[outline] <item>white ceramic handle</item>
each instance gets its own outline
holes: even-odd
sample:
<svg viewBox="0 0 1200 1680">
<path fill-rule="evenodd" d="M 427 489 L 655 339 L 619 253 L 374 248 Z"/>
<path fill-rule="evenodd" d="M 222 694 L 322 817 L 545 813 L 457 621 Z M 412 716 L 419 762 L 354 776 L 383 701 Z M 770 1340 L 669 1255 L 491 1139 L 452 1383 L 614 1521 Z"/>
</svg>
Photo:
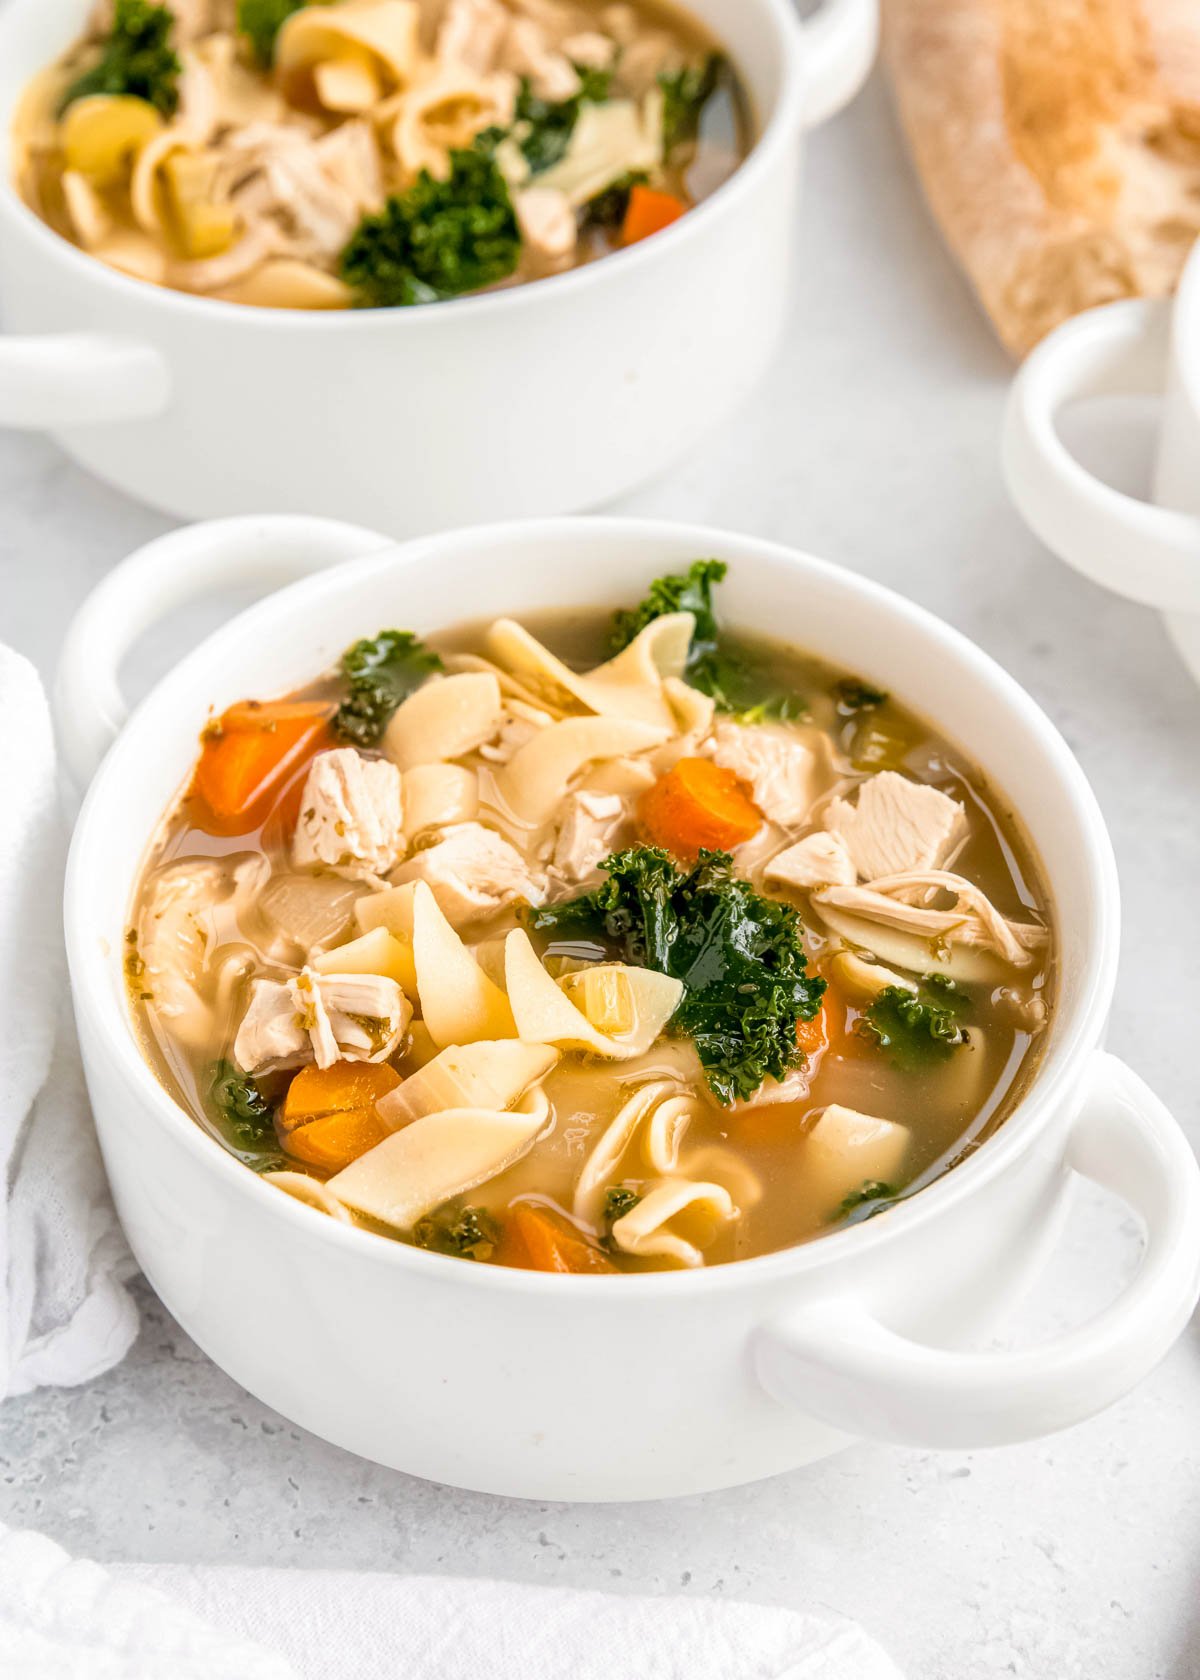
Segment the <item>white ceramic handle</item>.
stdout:
<svg viewBox="0 0 1200 1680">
<path fill-rule="evenodd" d="M 0 338 L 0 425 L 28 429 L 55 428 L 145 418 L 165 410 L 170 397 L 170 377 L 164 358 L 149 345 L 104 334 L 75 332 Z"/>
<path fill-rule="evenodd" d="M 121 663 L 142 634 L 173 609 L 211 592 L 250 585 L 274 588 L 385 547 L 389 539 L 373 531 L 339 521 L 294 516 L 232 518 L 198 523 L 172 532 L 144 546 L 108 574 L 87 599 L 68 628 L 56 677 L 54 709 L 60 748 L 77 786 L 85 787 L 126 720 L 129 710 L 119 682 Z"/>
<path fill-rule="evenodd" d="M 877 53 L 879 38 L 879 0 L 825 0 L 819 10 L 801 24 L 805 46 L 805 127 L 816 127 L 837 113 L 855 96 L 869 75 Z"/>
<path fill-rule="evenodd" d="M 975 1448 L 1031 1439 L 1085 1419 L 1119 1398 L 1150 1370 L 1180 1334 L 1200 1294 L 1200 1169 L 1178 1125 L 1142 1079 L 1110 1054 L 1096 1053 L 1085 1103 L 1067 1146 L 1066 1165 L 1116 1193 L 1137 1213 L 1145 1229 L 1144 1253 L 1137 1273 L 1115 1302 L 1081 1328 L 1024 1352 L 955 1352 L 920 1344 L 890 1330 L 861 1302 L 826 1303 L 764 1327 L 756 1340 L 755 1361 L 760 1378 L 774 1396 L 849 1434 L 897 1443 L 942 1448 Z"/>
<path fill-rule="evenodd" d="M 1130 300 L 1089 311 L 1056 329 L 1030 355 L 1015 378 L 1007 407 L 1003 443 L 1004 470 L 1010 494 L 1027 522 L 1053 552 L 1095 581 L 1135 601 L 1169 612 L 1200 612 L 1200 518 L 1157 507 L 1118 492 L 1085 470 L 1066 448 L 1054 427 L 1057 414 L 1070 401 L 1112 395 L 1162 395 L 1168 379 L 1171 305 L 1165 300 Z"/>
</svg>

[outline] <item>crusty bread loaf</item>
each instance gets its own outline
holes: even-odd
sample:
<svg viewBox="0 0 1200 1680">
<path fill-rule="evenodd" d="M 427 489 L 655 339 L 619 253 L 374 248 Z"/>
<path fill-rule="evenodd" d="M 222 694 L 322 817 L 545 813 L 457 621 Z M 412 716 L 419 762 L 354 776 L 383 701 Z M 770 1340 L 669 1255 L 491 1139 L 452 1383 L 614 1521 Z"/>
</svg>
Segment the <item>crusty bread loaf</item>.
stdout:
<svg viewBox="0 0 1200 1680">
<path fill-rule="evenodd" d="M 1007 347 L 1022 354 L 1063 318 L 1114 298 L 1168 293 L 1200 228 L 1200 0 L 884 0 L 885 49 L 902 120 L 932 209 Z"/>
</svg>

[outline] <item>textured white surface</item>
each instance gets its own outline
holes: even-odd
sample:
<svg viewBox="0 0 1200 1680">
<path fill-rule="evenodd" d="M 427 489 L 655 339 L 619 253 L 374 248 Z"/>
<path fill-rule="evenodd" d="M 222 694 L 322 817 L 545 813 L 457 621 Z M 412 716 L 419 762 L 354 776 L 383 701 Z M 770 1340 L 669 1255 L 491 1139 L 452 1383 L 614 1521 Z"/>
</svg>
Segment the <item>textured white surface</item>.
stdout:
<svg viewBox="0 0 1200 1680">
<path fill-rule="evenodd" d="M 833 1609 L 865 1622 L 917 1679 L 1196 1680 L 1200 1672 L 1200 1342 L 1195 1325 L 1159 1372 L 1110 1413 L 1057 1439 L 1020 1449 L 941 1456 L 864 1447 L 772 1483 L 684 1502 L 637 1507 L 549 1507 L 461 1494 L 375 1469 L 302 1435 L 230 1384 L 144 1293 L 144 1334 L 125 1366 L 82 1390 L 35 1395 L 0 1412 L 0 1513 L 99 1559 L 234 1562 L 473 1573 L 626 1591 L 716 1594 Z M 1008 367 L 940 249 L 907 172 L 889 105 L 878 84 L 811 147 L 807 233 L 811 262 L 797 294 L 793 332 L 756 404 L 675 474 L 622 504 L 630 510 L 736 526 L 825 553 L 905 591 L 973 635 L 1031 690 L 1061 727 L 1093 780 L 1113 831 L 1123 880 L 1126 934 L 1111 1046 L 1149 1077 L 1200 1142 L 1195 1046 L 1199 996 L 1200 696 L 1176 660 L 1157 617 L 1105 595 L 1050 560 L 1019 524 L 1000 486 L 996 444 Z M 111 562 L 164 525 L 86 478 L 45 442 L 0 437 L 0 633 L 49 669 L 71 608 Z M 1055 1271 L 1018 1330 L 1029 1336 L 1074 1321 L 1116 1284 L 1132 1252 L 1132 1234 L 1099 1198 L 1082 1203 Z M 222 613 L 215 606 L 165 629 L 132 673 L 142 686 Z M 1123 451 L 1115 467 L 1133 483 L 1142 464 Z M 1088 434 L 1089 459 L 1104 456 L 1104 437 Z"/>
</svg>

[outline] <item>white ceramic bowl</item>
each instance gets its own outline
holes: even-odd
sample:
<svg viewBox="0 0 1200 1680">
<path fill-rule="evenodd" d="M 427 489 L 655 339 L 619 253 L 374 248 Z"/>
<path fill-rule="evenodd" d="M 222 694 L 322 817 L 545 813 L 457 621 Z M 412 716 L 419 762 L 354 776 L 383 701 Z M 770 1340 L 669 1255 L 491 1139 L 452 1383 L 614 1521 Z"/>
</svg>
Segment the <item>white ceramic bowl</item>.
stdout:
<svg viewBox="0 0 1200 1680">
<path fill-rule="evenodd" d="M 1185 662 L 1200 682 L 1200 250 L 1198 246 L 1188 263 L 1175 299 L 1122 301 L 1087 312 L 1058 328 L 1029 356 L 1014 382 L 1004 428 L 1004 467 L 1010 493 L 1027 522 L 1052 551 L 1094 581 L 1134 601 L 1159 609 Z M 1125 395 L 1158 397 L 1162 405 L 1152 505 L 1123 494 L 1089 473 L 1069 452 L 1055 428 L 1057 415 L 1070 404 L 1093 398 Z"/>
<path fill-rule="evenodd" d="M 174 514 L 190 518 L 262 508 L 364 519 L 398 536 L 473 520 L 576 510 L 609 498 L 665 468 L 746 397 L 771 358 L 792 301 L 802 130 L 844 104 L 860 84 L 875 54 L 878 0 L 832 0 L 802 29 L 789 0 L 688 0 L 692 10 L 727 43 L 756 107 L 761 134 L 747 162 L 712 197 L 666 232 L 602 261 L 534 285 L 419 308 L 327 313 L 255 309 L 197 298 L 126 279 L 52 232 L 15 196 L 5 160 L 14 103 L 27 79 L 78 33 L 92 0 L 9 0 L 0 10 L 0 302 L 10 340 L 0 340 L 0 424 L 49 428 L 72 455 L 104 480 Z"/>
<path fill-rule="evenodd" d="M 1139 1379 L 1178 1336 L 1200 1291 L 1200 1172 L 1178 1128 L 1138 1077 L 1101 1049 L 1117 961 L 1118 905 L 1114 859 L 1095 800 L 1068 747 L 1022 689 L 970 643 L 923 611 L 855 575 L 773 544 L 711 530 L 628 520 L 544 521 L 441 535 L 370 555 L 380 538 L 328 522 L 283 518 L 203 524 L 162 538 L 116 569 L 86 605 L 68 637 L 57 702 L 62 741 L 79 774 L 87 774 L 114 734 L 78 820 L 67 877 L 66 931 L 77 1020 L 99 1134 L 121 1218 L 146 1275 L 185 1329 L 233 1377 L 294 1421 L 371 1459 L 447 1483 L 540 1499 L 623 1499 L 688 1493 L 762 1477 L 824 1454 L 854 1435 L 937 1446 L 994 1445 L 1062 1427 L 1103 1407 Z M 188 771 L 208 708 L 291 689 L 331 663 L 350 640 L 391 622 L 425 631 L 470 616 L 628 603 L 654 575 L 710 554 L 732 563 L 722 602 L 731 624 L 782 636 L 882 683 L 941 725 L 1021 813 L 1052 892 L 1061 975 L 1059 1003 L 1035 1080 L 1014 1115 L 968 1161 L 891 1213 L 801 1247 L 702 1272 L 573 1278 L 465 1264 L 344 1227 L 274 1191 L 224 1152 L 168 1097 L 137 1049 L 122 981 L 123 931 L 146 842 Z M 1145 1257 L 1119 1299 L 1090 1324 L 1027 1352 L 966 1352 L 1029 1287 L 1057 1236 L 1076 1173 L 1111 1186 L 1146 1226 Z M 115 673 L 134 636 L 162 612 L 211 587 L 303 578 L 244 613 L 183 660 L 125 723 Z"/>
</svg>

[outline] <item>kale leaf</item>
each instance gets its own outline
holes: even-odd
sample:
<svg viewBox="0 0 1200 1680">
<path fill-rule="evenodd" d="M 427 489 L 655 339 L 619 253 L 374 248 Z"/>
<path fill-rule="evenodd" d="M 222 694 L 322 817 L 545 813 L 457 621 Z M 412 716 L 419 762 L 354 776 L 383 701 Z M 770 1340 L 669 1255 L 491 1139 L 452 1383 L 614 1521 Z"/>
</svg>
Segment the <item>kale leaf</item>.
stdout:
<svg viewBox="0 0 1200 1680">
<path fill-rule="evenodd" d="M 310 0 L 238 0 L 236 18 L 237 29 L 248 38 L 257 61 L 264 68 L 268 68 L 273 60 L 276 37 L 287 18 L 307 4 Z"/>
<path fill-rule="evenodd" d="M 450 298 L 488 286 L 511 275 L 519 264 L 521 236 L 506 180 L 487 145 L 451 151 L 449 178 L 439 181 L 424 169 L 407 191 L 389 197 L 380 213 L 365 216 L 341 255 L 339 272 L 364 307 L 402 307 Z"/>
<path fill-rule="evenodd" d="M 539 175 L 561 161 L 567 150 L 584 103 L 601 103 L 608 98 L 612 72 L 575 65 L 580 85 L 574 94 L 563 100 L 551 101 L 536 95 L 528 78 L 522 78 L 514 110 L 512 132 L 533 176 Z M 496 130 L 490 130 L 489 137 L 498 137 Z"/>
<path fill-rule="evenodd" d="M 845 1224 L 855 1224 L 860 1223 L 891 1207 L 899 1197 L 899 1190 L 890 1184 L 870 1179 L 843 1198 L 836 1217 Z"/>
<path fill-rule="evenodd" d="M 926 975 L 915 992 L 894 985 L 883 989 L 859 1019 L 858 1031 L 887 1052 L 894 1065 L 906 1072 L 919 1072 L 944 1060 L 966 1040 L 959 1020 L 970 1004 L 955 982 L 945 975 Z"/>
<path fill-rule="evenodd" d="M 709 54 L 701 66 L 686 66 L 675 72 L 659 74 L 658 82 L 663 94 L 663 135 L 664 155 L 669 159 L 673 151 L 680 145 L 693 142 L 698 134 L 703 109 L 718 88 L 725 70 L 725 61 L 721 54 Z"/>
<path fill-rule="evenodd" d="M 623 1185 L 609 1186 L 606 1192 L 604 1206 L 604 1218 L 610 1225 L 627 1214 L 641 1201 L 641 1196 L 629 1186 Z"/>
<path fill-rule="evenodd" d="M 851 713 L 873 709 L 886 703 L 890 697 L 888 693 L 857 678 L 845 677 L 834 684 L 833 695 L 843 713 Z"/>
<path fill-rule="evenodd" d="M 719 711 L 744 724 L 792 720 L 807 715 L 807 705 L 799 694 L 780 688 L 776 680 L 749 652 L 732 644 L 721 635 L 713 599 L 713 588 L 727 576 L 727 563 L 713 558 L 694 561 L 685 573 L 666 575 L 655 580 L 638 608 L 615 612 L 609 639 L 609 652 L 618 654 L 653 620 L 666 614 L 690 610 L 696 621 L 684 674 L 689 683 L 713 699 Z"/>
<path fill-rule="evenodd" d="M 613 231 L 622 227 L 628 210 L 631 191 L 634 186 L 646 184 L 649 178 L 645 170 L 632 170 L 625 173 L 613 181 L 602 191 L 587 202 L 583 208 L 583 227 Z"/>
<path fill-rule="evenodd" d="M 696 866 L 684 870 L 661 848 L 635 847 L 609 857 L 601 866 L 608 878 L 590 894 L 531 912 L 533 928 L 569 934 L 582 929 L 615 945 L 627 961 L 682 980 L 686 989 L 672 1020 L 672 1030 L 693 1040 L 712 1092 L 725 1104 L 751 1096 L 768 1076 L 779 1080 L 800 1061 L 796 1021 L 813 1019 L 819 1008 L 826 982 L 807 973 L 800 918 L 792 907 L 758 895 L 748 883 L 733 876 L 729 854 L 701 851 Z"/>
<path fill-rule="evenodd" d="M 713 599 L 713 587 L 724 580 L 728 570 L 727 563 L 716 559 L 702 559 L 692 562 L 686 573 L 666 575 L 655 580 L 641 603 L 634 610 L 618 610 L 614 615 L 609 641 L 609 652 L 615 655 L 627 647 L 649 623 L 661 616 L 690 610 L 695 616 L 696 622 L 692 646 L 692 657 L 698 657 L 716 646 L 718 628 Z"/>
<path fill-rule="evenodd" d="M 461 1208 L 450 1206 L 420 1219 L 412 1231 L 415 1245 L 440 1253 L 475 1260 L 488 1260 L 500 1239 L 496 1221 L 485 1209 L 472 1207 Z"/>
<path fill-rule="evenodd" d="M 267 1161 L 255 1160 L 250 1164 L 262 1171 L 286 1164 L 279 1151 L 274 1122 L 274 1109 L 255 1080 L 243 1075 L 229 1060 L 219 1060 L 210 1069 L 209 1102 L 218 1120 L 223 1137 L 231 1150 L 243 1157 L 269 1155 Z"/>
<path fill-rule="evenodd" d="M 99 61 L 69 85 L 59 105 L 60 113 L 76 100 L 93 95 L 133 96 L 154 105 L 167 118 L 174 114 L 179 104 L 179 81 L 182 65 L 171 44 L 175 20 L 168 6 L 151 4 L 146 0 L 115 0 L 111 30 L 103 42 Z"/>
<path fill-rule="evenodd" d="M 339 667 L 350 688 L 349 697 L 340 705 L 332 723 L 336 735 L 363 747 L 376 744 L 400 703 L 430 675 L 442 669 L 441 657 L 410 631 L 387 630 L 370 639 L 359 640 L 344 652 Z"/>
</svg>

